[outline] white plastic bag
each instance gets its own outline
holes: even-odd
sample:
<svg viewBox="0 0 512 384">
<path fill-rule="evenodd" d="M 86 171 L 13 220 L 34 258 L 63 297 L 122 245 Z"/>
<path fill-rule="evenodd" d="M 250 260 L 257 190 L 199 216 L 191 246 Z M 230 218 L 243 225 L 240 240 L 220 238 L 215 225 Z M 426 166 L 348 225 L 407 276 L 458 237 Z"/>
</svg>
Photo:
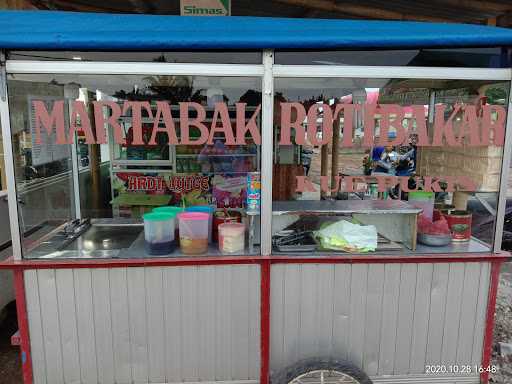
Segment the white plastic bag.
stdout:
<svg viewBox="0 0 512 384">
<path fill-rule="evenodd" d="M 375 251 L 377 247 L 377 231 L 375 226 L 371 225 L 363 225 L 355 224 L 345 220 L 341 220 L 328 225 L 314 233 L 320 239 L 322 247 L 327 249 L 340 250 L 351 252 L 368 252 Z"/>
</svg>

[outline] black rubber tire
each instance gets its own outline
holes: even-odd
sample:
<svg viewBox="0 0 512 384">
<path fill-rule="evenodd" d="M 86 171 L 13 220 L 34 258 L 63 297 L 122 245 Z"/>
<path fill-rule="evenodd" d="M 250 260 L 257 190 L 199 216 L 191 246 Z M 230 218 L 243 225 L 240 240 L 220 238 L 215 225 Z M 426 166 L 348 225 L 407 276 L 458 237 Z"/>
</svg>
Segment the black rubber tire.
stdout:
<svg viewBox="0 0 512 384">
<path fill-rule="evenodd" d="M 298 362 L 274 374 L 272 374 L 270 380 L 271 384 L 288 384 L 294 379 L 306 373 L 318 370 L 331 370 L 343 373 L 350 376 L 361 384 L 372 384 L 372 382 L 366 374 L 354 365 L 346 361 L 326 358 L 310 358 Z"/>
</svg>

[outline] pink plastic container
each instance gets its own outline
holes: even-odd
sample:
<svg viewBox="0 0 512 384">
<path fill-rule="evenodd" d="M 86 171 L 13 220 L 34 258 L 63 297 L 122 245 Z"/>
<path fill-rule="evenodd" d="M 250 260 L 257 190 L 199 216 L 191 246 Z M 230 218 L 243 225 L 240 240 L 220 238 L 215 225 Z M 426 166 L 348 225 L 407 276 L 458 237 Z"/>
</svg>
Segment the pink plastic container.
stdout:
<svg viewBox="0 0 512 384">
<path fill-rule="evenodd" d="M 183 253 L 192 255 L 199 254 L 203 254 L 207 252 L 208 248 L 209 217 L 209 213 L 193 212 L 185 212 L 178 215 L 180 241 L 180 248 Z"/>
</svg>

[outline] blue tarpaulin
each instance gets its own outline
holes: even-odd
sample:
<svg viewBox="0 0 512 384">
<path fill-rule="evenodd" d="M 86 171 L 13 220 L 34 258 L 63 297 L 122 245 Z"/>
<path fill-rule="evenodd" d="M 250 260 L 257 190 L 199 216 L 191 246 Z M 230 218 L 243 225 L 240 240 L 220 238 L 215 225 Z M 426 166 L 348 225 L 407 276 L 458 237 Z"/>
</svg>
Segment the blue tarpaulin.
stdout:
<svg viewBox="0 0 512 384">
<path fill-rule="evenodd" d="M 64 12 L 42 11 L 0 11 L 0 48 L 11 49 L 104 50 L 167 50 L 228 49 L 330 49 L 385 48 L 452 47 L 512 46 L 512 30 L 508 29 L 475 25 L 413 22 L 324 19 L 301 19 L 245 17 L 200 17 Z"/>
</svg>

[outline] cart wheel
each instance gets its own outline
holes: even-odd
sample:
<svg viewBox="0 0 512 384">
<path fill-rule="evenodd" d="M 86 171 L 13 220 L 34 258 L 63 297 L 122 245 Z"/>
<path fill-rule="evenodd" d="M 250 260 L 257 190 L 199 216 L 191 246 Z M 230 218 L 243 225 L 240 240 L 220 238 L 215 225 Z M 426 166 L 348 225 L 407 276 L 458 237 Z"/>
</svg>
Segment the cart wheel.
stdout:
<svg viewBox="0 0 512 384">
<path fill-rule="evenodd" d="M 366 374 L 352 364 L 344 361 L 314 358 L 301 361 L 293 365 L 288 367 L 271 378 L 271 384 L 363 384 L 373 384 Z"/>
</svg>

